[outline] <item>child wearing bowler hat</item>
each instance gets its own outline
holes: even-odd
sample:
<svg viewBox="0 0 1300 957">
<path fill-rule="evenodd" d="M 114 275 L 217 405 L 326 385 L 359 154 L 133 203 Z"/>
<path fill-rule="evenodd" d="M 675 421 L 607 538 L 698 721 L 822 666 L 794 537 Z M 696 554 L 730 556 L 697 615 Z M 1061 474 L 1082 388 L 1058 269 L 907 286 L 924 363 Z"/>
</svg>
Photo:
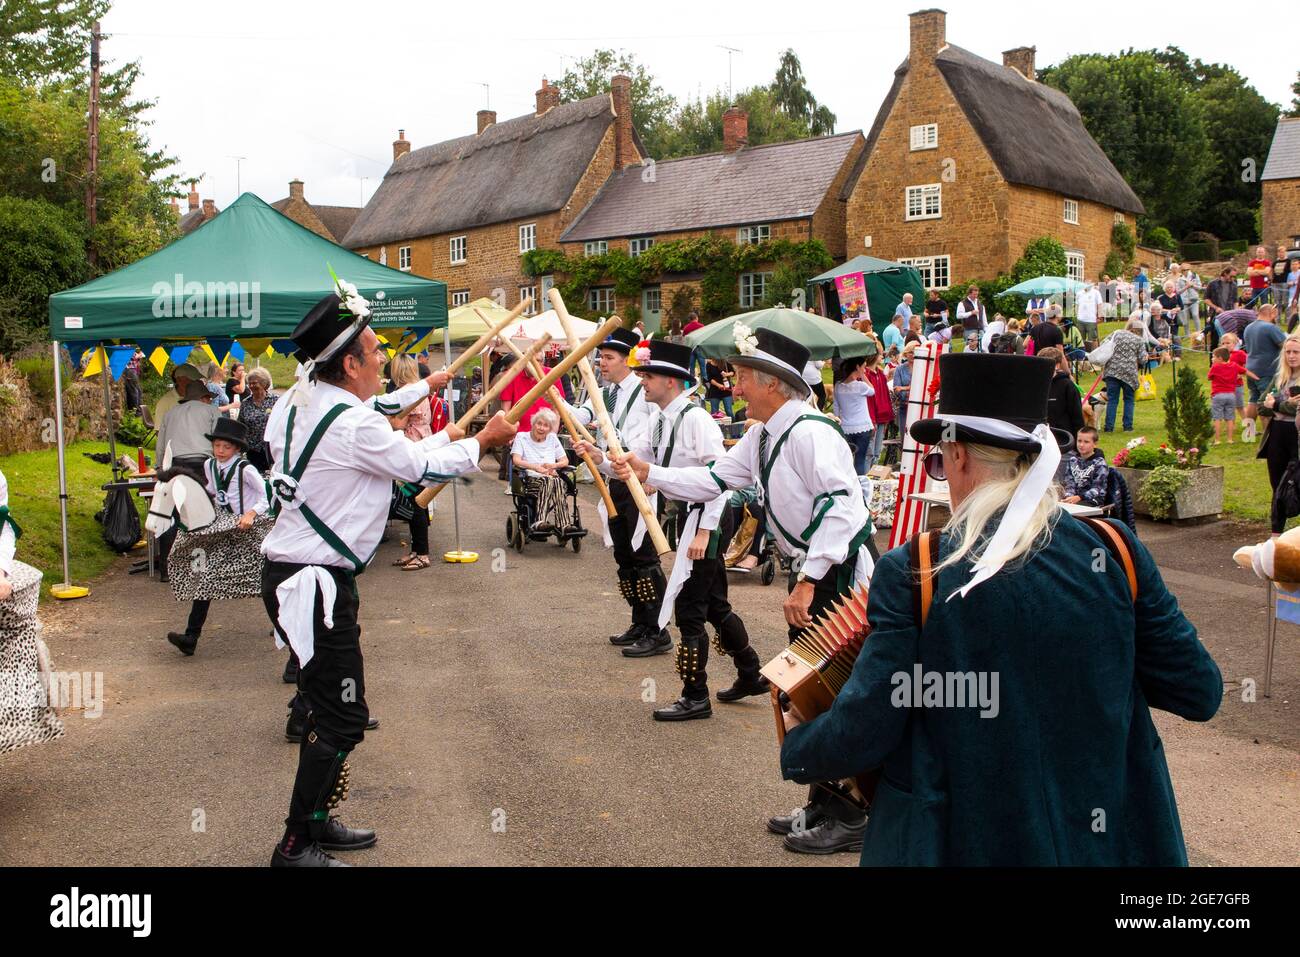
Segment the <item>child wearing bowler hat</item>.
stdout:
<svg viewBox="0 0 1300 957">
<path fill-rule="evenodd" d="M 212 454 L 203 463 L 203 476 L 207 493 L 212 499 L 218 517 L 216 525 L 233 518 L 235 526 L 241 532 L 249 532 L 257 518 L 267 512 L 268 504 L 263 478 L 244 456 L 248 444 L 246 427 L 241 421 L 220 417 L 206 437 L 212 444 Z M 183 601 L 185 591 L 193 590 L 211 597 L 194 597 L 185 633 L 169 632 L 166 638 L 186 656 L 193 656 L 212 599 L 221 597 L 204 588 L 198 576 L 192 583 L 188 574 L 172 575 L 173 587 Z M 208 555 L 205 547 L 206 568 L 227 568 L 226 556 L 215 551 Z M 260 557 L 261 535 L 254 541 L 238 543 L 240 558 L 249 548 Z M 240 562 L 251 566 L 259 563 Z"/>
</svg>

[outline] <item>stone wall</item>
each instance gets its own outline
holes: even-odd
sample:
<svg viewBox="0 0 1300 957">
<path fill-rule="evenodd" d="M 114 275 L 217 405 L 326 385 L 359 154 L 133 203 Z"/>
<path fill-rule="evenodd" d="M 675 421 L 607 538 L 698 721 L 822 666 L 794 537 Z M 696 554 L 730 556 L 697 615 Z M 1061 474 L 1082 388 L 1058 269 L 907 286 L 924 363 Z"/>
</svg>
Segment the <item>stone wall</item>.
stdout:
<svg viewBox="0 0 1300 957">
<path fill-rule="evenodd" d="M 1293 237 L 1300 236 L 1300 177 L 1282 180 L 1267 180 L 1262 183 L 1262 238 L 1272 253 L 1278 243 L 1290 246 L 1294 243 Z"/>
</svg>

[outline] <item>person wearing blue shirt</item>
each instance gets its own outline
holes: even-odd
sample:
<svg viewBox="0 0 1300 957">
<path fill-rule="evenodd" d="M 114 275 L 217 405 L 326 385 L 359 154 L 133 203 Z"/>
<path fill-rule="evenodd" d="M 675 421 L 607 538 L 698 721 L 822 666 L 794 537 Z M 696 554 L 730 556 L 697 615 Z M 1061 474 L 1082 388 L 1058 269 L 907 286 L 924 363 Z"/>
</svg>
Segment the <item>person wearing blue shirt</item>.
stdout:
<svg viewBox="0 0 1300 957">
<path fill-rule="evenodd" d="M 890 323 L 885 329 L 882 336 L 884 349 L 887 353 L 893 347 L 901 350 L 905 341 L 904 329 L 910 319 L 910 309 L 905 303 L 899 305 L 899 310 L 908 309 L 906 317 L 901 311 L 896 311 Z"/>
</svg>

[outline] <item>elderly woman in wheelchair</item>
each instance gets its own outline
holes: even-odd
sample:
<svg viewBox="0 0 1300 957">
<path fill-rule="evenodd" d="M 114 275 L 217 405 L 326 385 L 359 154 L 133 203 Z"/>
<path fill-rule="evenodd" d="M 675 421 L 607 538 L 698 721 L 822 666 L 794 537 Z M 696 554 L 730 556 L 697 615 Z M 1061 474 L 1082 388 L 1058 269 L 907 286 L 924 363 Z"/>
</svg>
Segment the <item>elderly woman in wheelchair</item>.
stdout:
<svg viewBox="0 0 1300 957">
<path fill-rule="evenodd" d="M 575 493 L 569 458 L 558 437 L 559 416 L 548 408 L 533 414 L 530 431 L 517 434 L 511 449 L 511 490 L 519 504 L 522 497 L 530 513 L 524 523 L 524 531 L 529 534 L 571 537 L 581 532 L 572 511 L 572 499 Z"/>
</svg>

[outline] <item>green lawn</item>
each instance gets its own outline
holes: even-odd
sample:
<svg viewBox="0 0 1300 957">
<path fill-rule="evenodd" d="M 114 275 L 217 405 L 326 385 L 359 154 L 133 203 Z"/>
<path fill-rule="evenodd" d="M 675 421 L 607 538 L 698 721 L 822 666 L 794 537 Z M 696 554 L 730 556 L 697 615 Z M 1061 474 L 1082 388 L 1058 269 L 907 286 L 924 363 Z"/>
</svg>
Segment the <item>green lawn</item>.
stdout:
<svg viewBox="0 0 1300 957">
<path fill-rule="evenodd" d="M 62 582 L 61 536 L 58 491 L 57 451 L 51 449 L 0 457 L 0 469 L 8 480 L 10 508 L 23 533 L 17 547 L 17 558 L 41 570 L 45 576 L 42 598 L 47 598 L 49 586 Z M 99 524 L 93 515 L 102 508 L 105 494 L 99 486 L 112 479 L 110 468 L 87 459 L 82 452 L 107 452 L 107 443 L 85 441 L 72 444 L 67 450 L 70 569 L 73 584 L 84 584 L 104 571 L 117 556 L 104 543 Z M 136 499 L 143 522 L 144 500 Z"/>
</svg>

